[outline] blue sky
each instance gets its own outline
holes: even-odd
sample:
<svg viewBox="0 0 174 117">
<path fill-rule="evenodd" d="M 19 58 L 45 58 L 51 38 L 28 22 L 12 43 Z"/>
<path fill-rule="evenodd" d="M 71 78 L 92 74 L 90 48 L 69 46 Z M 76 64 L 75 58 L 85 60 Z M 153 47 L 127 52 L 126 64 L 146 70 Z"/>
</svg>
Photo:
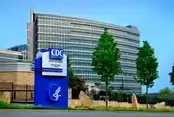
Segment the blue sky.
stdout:
<svg viewBox="0 0 174 117">
<path fill-rule="evenodd" d="M 154 47 L 156 55 L 158 59 L 159 63 L 159 79 L 155 83 L 154 87 L 150 89 L 150 92 L 157 92 L 162 88 L 170 86 L 168 73 L 171 71 L 171 67 L 174 61 L 174 9 L 174 0 L 24 0 L 1 0 L 0 3 L 0 49 L 4 49 L 9 47 L 15 45 L 26 43 L 26 24 L 29 19 L 29 11 L 31 7 L 37 12 L 50 13 L 59 15 L 79 17 L 84 18 L 106 22 L 125 26 L 131 24 L 137 26 L 141 34 L 140 39 L 141 41 L 146 40 L 150 42 L 152 47 Z"/>
</svg>

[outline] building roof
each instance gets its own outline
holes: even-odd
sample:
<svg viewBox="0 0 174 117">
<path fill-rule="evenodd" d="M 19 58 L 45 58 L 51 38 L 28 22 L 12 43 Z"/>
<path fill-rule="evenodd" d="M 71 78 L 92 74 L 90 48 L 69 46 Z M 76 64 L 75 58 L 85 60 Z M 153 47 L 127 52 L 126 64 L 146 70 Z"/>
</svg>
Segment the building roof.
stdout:
<svg viewBox="0 0 174 117">
<path fill-rule="evenodd" d="M 60 15 L 49 13 L 41 13 L 33 11 L 33 9 L 30 9 L 30 13 L 33 14 L 43 16 L 59 17 L 61 17 L 62 19 L 65 18 L 65 19 L 68 18 L 66 19 L 80 20 L 92 23 L 101 25 L 108 28 L 108 27 L 111 28 L 116 28 L 116 27 L 123 31 L 127 30 L 125 31 L 128 32 L 126 31 L 131 32 L 129 31 L 133 32 L 132 31 L 137 34 L 140 35 L 140 33 L 137 27 L 132 25 L 123 26 L 114 24 L 101 21 L 98 21 L 84 18 L 80 17 L 66 16 Z"/>
<path fill-rule="evenodd" d="M 21 51 L 28 50 L 28 48 L 27 44 L 23 44 L 19 45 L 16 45 L 12 47 L 8 48 L 8 50 L 17 51 Z"/>
</svg>

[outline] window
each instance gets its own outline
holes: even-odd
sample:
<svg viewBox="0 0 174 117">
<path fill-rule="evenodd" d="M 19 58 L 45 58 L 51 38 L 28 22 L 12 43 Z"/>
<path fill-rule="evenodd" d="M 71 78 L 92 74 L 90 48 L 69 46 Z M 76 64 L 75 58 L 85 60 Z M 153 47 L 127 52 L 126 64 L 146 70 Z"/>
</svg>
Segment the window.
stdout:
<svg viewBox="0 0 174 117">
<path fill-rule="evenodd" d="M 128 45 L 118 44 L 118 46 L 122 48 L 133 49 L 137 49 L 139 48 L 134 46 Z"/>
<path fill-rule="evenodd" d="M 127 58 L 123 58 L 119 60 L 122 62 L 126 62 L 135 63 L 136 61 L 137 60 L 127 59 L 129 58 L 125 59 Z"/>
<path fill-rule="evenodd" d="M 13 58 L 17 58 L 15 59 L 19 58 L 19 55 L 10 54 L 6 53 L 0 53 L 0 56 L 4 57 Z"/>
<path fill-rule="evenodd" d="M 123 71 L 123 75 L 126 76 L 136 76 L 136 73 L 132 73 Z"/>
<path fill-rule="evenodd" d="M 134 66 L 130 66 L 122 65 L 122 68 L 125 69 L 136 69 L 136 67 Z"/>
</svg>

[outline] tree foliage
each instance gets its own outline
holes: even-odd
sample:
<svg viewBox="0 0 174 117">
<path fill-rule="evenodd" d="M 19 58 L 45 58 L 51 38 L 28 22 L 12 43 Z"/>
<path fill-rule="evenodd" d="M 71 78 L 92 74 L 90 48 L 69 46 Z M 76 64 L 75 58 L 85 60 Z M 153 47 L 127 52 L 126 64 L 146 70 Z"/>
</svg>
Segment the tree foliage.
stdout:
<svg viewBox="0 0 174 117">
<path fill-rule="evenodd" d="M 69 57 L 67 57 L 68 67 L 68 76 L 69 80 L 68 84 L 69 88 L 72 88 L 76 86 L 76 81 L 74 77 L 74 74 L 71 67 L 71 63 Z"/>
<path fill-rule="evenodd" d="M 157 70 L 158 66 L 158 62 L 156 57 L 155 56 L 154 50 L 150 45 L 148 41 L 143 41 L 143 46 L 139 48 L 138 56 L 136 60 L 137 75 L 138 77 L 137 81 L 142 85 L 146 86 L 151 87 L 154 85 L 154 81 L 158 78 L 158 72 Z"/>
<path fill-rule="evenodd" d="M 173 86 L 174 84 L 174 72 L 170 73 L 170 82 Z"/>
<path fill-rule="evenodd" d="M 74 88 L 73 86 L 72 93 L 72 98 L 75 99 L 79 99 L 80 90 L 81 91 L 86 92 L 87 88 L 86 83 L 85 85 L 85 81 L 81 76 L 75 75 L 74 77 L 76 86 Z"/>
<path fill-rule="evenodd" d="M 74 76 L 76 84 L 76 88 L 80 90 L 81 91 L 85 92 L 87 89 L 87 85 L 86 87 L 85 80 L 80 76 L 76 75 Z"/>
<path fill-rule="evenodd" d="M 154 50 L 150 45 L 148 41 L 143 41 L 143 46 L 139 48 L 139 50 L 137 54 L 138 56 L 136 60 L 137 76 L 137 78 L 135 78 L 140 84 L 146 86 L 146 90 L 147 102 L 148 103 L 148 88 L 153 86 L 154 85 L 154 81 L 158 78 L 158 72 L 157 70 L 158 66 L 158 62 L 156 57 L 155 56 Z M 148 104 L 147 106 L 148 109 Z"/>
<path fill-rule="evenodd" d="M 174 84 L 174 66 L 172 66 L 172 71 L 173 72 L 169 73 L 170 77 L 170 82 L 173 86 Z"/>
<path fill-rule="evenodd" d="M 94 71 L 99 75 L 101 76 L 101 81 L 104 82 L 105 82 L 106 88 L 106 98 L 107 96 L 108 90 L 108 86 L 110 83 L 110 82 L 114 80 L 115 76 L 119 74 L 121 71 L 121 66 L 119 61 L 120 57 L 120 52 L 118 46 L 117 48 L 117 43 L 112 36 L 112 35 L 109 34 L 107 29 L 105 29 L 103 34 L 101 35 L 98 43 L 93 53 L 92 61 L 93 71 Z M 107 100 L 106 102 L 106 107 L 107 105 Z"/>
<path fill-rule="evenodd" d="M 117 94 L 117 101 L 122 102 L 123 100 L 123 98 L 124 90 L 119 90 L 115 93 Z"/>
<path fill-rule="evenodd" d="M 94 52 L 93 53 L 92 62 L 92 66 L 94 66 L 93 70 L 99 75 L 101 75 L 101 81 L 103 81 L 105 82 L 109 80 L 109 81 L 113 81 L 115 76 L 115 75 L 119 74 L 121 70 L 120 63 L 119 61 L 118 61 L 120 57 L 120 52 L 118 47 L 117 49 L 117 44 L 113 37 L 111 36 L 113 35 L 109 35 L 107 29 L 105 29 L 103 34 L 102 34 L 96 47 Z"/>
<path fill-rule="evenodd" d="M 165 88 L 160 90 L 160 97 L 171 97 L 172 95 L 172 91 L 167 87 Z"/>
</svg>

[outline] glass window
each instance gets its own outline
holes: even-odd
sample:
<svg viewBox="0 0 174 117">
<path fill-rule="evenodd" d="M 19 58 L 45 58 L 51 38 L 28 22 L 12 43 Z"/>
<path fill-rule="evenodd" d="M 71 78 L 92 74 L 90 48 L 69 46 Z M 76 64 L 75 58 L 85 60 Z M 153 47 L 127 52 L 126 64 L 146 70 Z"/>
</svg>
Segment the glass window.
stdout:
<svg viewBox="0 0 174 117">
<path fill-rule="evenodd" d="M 12 59 L 12 58 L 17 59 L 23 59 L 21 57 L 23 56 L 21 55 L 17 55 L 5 53 L 0 53 L 0 57 L 4 57 Z"/>
<path fill-rule="evenodd" d="M 128 45 L 118 44 L 118 46 L 122 48 L 133 49 L 137 49 L 139 48 L 134 46 Z"/>
</svg>

